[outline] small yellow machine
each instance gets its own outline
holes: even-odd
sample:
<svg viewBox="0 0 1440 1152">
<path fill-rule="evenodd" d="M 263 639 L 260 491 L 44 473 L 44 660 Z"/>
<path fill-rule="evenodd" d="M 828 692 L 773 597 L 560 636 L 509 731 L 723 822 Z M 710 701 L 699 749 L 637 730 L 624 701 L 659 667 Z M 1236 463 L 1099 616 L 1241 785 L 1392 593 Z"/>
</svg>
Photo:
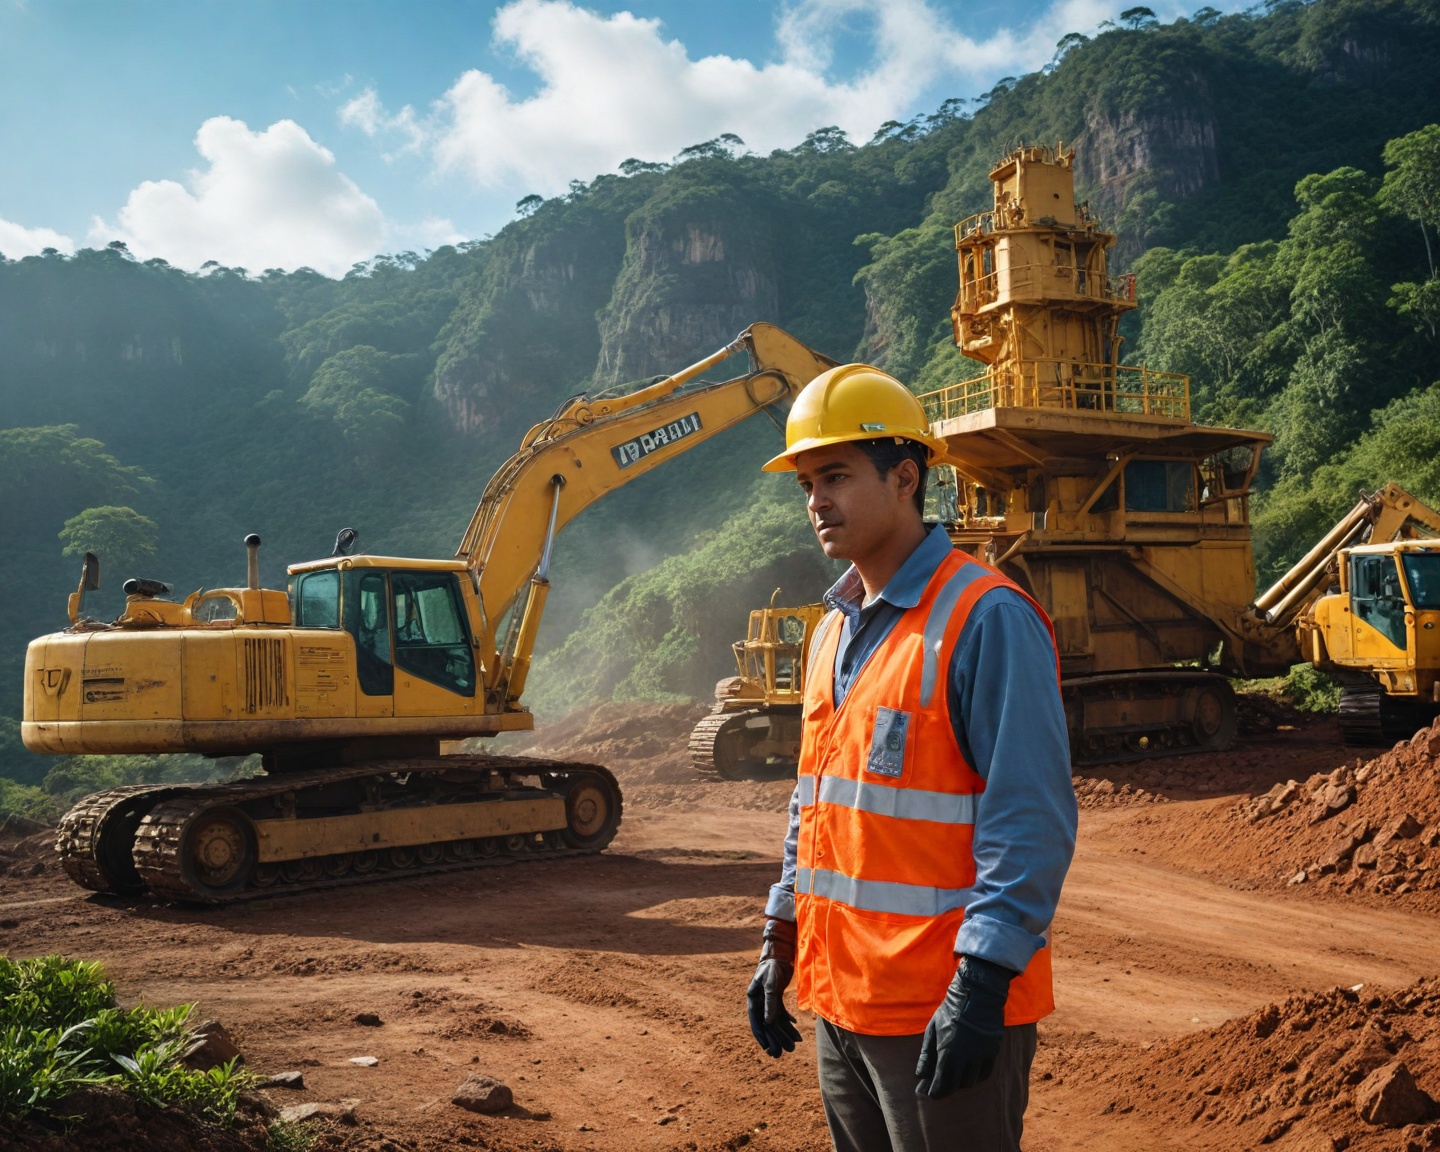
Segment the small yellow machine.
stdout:
<svg viewBox="0 0 1440 1152">
<path fill-rule="evenodd" d="M 98 585 L 98 563 L 87 555 L 67 630 L 33 640 L 27 652 L 22 738 L 33 752 L 263 754 L 264 776 L 227 784 L 124 787 L 86 798 L 62 821 L 57 847 L 72 879 L 95 890 L 214 902 L 270 890 L 339 881 L 380 871 L 458 866 L 497 858 L 598 850 L 611 840 L 621 817 L 621 793 L 603 767 L 479 755 L 441 755 L 441 742 L 532 728 L 534 719 L 521 702 L 547 592 L 554 534 L 590 503 L 755 413 L 787 400 L 833 363 L 771 325 L 755 324 L 728 346 L 678 374 L 623 396 L 573 399 L 526 435 L 519 451 L 492 477 L 451 561 L 349 555 L 355 533 L 342 532 L 332 557 L 291 566 L 288 593 L 259 587 L 258 537 L 250 537 L 247 587 L 198 592 L 179 603 L 162 598 L 170 589 L 156 581 L 128 581 L 125 611 L 111 624 L 83 617 L 83 594 Z M 741 351 L 750 355 L 750 372 L 720 383 L 699 383 L 700 375 Z"/>
<path fill-rule="evenodd" d="M 747 638 L 733 645 L 739 675 L 721 680 L 715 688 L 716 702 L 711 713 L 695 726 L 688 746 L 692 763 L 701 773 L 734 779 L 758 776 L 773 768 L 792 771 L 798 762 L 805 668 L 812 631 L 826 610 L 817 603 L 796 608 L 775 607 L 781 590 L 777 588 L 767 609 L 751 611 Z"/>
<path fill-rule="evenodd" d="M 1362 499 L 1290 571 L 1257 598 L 1250 615 L 1254 627 L 1295 629 L 1302 657 L 1342 681 L 1340 728 L 1348 744 L 1387 744 L 1408 737 L 1440 712 L 1440 538 L 1440 514 L 1394 483 Z"/>
</svg>

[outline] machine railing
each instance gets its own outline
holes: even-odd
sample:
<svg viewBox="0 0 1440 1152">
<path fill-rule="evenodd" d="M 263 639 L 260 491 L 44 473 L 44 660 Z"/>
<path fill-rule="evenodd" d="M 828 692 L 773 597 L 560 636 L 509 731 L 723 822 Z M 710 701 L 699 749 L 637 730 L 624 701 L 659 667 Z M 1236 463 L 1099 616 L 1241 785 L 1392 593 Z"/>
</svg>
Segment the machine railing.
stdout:
<svg viewBox="0 0 1440 1152">
<path fill-rule="evenodd" d="M 1019 370 L 993 369 L 982 376 L 924 394 L 920 398 L 932 423 L 996 407 L 1053 408 L 1162 417 L 1188 423 L 1190 419 L 1189 377 L 1185 375 L 1151 370 L 1141 366 L 1087 364 L 1050 360 L 1036 360 L 1024 362 Z"/>
<path fill-rule="evenodd" d="M 1033 223 L 1024 219 L 1020 212 L 1009 207 L 977 213 L 960 221 L 954 228 L 955 243 L 958 249 L 964 241 L 976 236 L 986 236 L 998 231 L 1021 228 Z M 1074 228 L 1087 230 L 1093 228 L 1096 222 L 1085 206 L 1076 206 L 1077 223 Z"/>
<path fill-rule="evenodd" d="M 1037 264 L 1015 265 L 978 276 L 966 276 L 962 274 L 958 307 L 961 312 L 974 312 L 998 301 L 1003 296 L 1010 298 L 1057 299 L 1075 298 L 1105 301 L 1133 302 L 1135 298 L 1135 278 L 1133 274 L 1110 276 L 1064 265 Z"/>
</svg>

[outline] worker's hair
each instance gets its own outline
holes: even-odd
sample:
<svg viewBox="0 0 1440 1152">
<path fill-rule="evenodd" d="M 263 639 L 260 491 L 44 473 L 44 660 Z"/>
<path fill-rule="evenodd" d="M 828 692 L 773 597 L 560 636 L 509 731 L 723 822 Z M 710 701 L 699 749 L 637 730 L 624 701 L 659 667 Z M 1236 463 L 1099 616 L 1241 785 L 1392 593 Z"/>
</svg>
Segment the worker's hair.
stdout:
<svg viewBox="0 0 1440 1152">
<path fill-rule="evenodd" d="M 925 446 L 915 441 L 890 437 L 857 441 L 856 445 L 873 463 L 881 479 L 885 479 L 894 468 L 907 459 L 914 461 L 918 470 L 918 482 L 914 497 L 917 510 L 923 515 L 928 468 L 927 461 L 928 452 Z"/>
</svg>

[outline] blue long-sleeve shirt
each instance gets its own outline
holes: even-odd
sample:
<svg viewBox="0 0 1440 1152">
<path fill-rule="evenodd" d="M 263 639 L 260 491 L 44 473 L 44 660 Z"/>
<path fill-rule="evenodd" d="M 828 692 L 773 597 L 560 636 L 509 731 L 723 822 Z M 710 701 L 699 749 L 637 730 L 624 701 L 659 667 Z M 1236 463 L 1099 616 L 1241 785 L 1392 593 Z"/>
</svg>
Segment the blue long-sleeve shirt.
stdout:
<svg viewBox="0 0 1440 1152">
<path fill-rule="evenodd" d="M 1028 601 L 1006 587 L 986 591 L 975 603 L 956 644 L 949 670 L 951 720 L 962 754 L 987 784 L 978 801 L 973 840 L 976 876 L 955 949 L 1021 972 L 1046 940 L 1073 852 L 1078 816 L 1070 772 L 1069 741 L 1056 676 L 1054 648 L 1044 624 Z M 906 610 L 917 606 L 931 577 L 953 547 L 943 529 L 935 526 L 872 602 L 865 604 L 863 586 L 853 566 L 825 595 L 825 604 L 841 612 L 841 629 L 833 674 L 837 708 L 857 675 Z M 798 789 L 791 799 L 781 878 L 771 889 L 766 915 L 793 920 L 800 809 Z"/>
</svg>

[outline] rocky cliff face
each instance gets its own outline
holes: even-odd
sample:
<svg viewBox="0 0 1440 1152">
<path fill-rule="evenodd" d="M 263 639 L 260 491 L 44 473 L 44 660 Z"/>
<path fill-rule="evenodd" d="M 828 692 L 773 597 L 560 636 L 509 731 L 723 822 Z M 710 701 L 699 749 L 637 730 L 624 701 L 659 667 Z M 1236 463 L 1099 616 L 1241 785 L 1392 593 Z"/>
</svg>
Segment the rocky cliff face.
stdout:
<svg viewBox="0 0 1440 1152">
<path fill-rule="evenodd" d="M 546 404 L 580 390 L 594 364 L 599 342 L 594 316 L 608 296 L 620 263 L 617 229 L 578 229 L 540 240 L 525 239 L 490 262 L 479 282 L 471 286 L 442 334 L 446 344 L 435 368 L 434 396 L 452 427 L 467 435 L 511 434 L 515 425 L 543 413 Z"/>
<path fill-rule="evenodd" d="M 779 311 L 777 277 L 767 231 L 730 205 L 711 205 L 685 212 L 641 212 L 627 224 L 627 253 L 610 301 L 600 316 L 601 347 L 594 379 L 597 388 L 674 371 L 729 342 L 741 329 L 758 320 L 776 320 Z"/>
<path fill-rule="evenodd" d="M 1094 110 L 1087 112 L 1084 133 L 1076 142 L 1077 188 L 1088 190 L 1091 209 L 1108 225 L 1118 221 L 1140 193 L 1151 192 L 1159 201 L 1180 202 L 1215 190 L 1220 182 L 1215 123 L 1207 86 L 1198 76 L 1190 87 L 1192 99 L 1161 109 L 1127 110 L 1111 116 Z M 1131 218 L 1116 247 L 1117 262 L 1126 263 L 1145 249 L 1144 220 Z"/>
</svg>

